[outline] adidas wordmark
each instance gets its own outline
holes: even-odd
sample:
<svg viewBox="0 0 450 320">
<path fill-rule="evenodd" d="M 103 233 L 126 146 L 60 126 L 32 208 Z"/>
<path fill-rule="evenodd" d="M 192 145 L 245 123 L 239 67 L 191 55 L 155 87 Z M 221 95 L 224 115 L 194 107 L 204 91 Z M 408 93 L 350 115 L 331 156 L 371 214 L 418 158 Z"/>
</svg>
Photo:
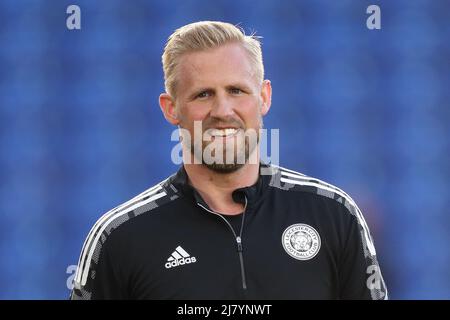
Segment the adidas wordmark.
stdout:
<svg viewBox="0 0 450 320">
<path fill-rule="evenodd" d="M 169 269 L 175 267 L 196 262 L 196 258 L 195 257 L 191 257 L 181 246 L 178 246 L 168 259 L 165 265 L 165 268 Z"/>
</svg>

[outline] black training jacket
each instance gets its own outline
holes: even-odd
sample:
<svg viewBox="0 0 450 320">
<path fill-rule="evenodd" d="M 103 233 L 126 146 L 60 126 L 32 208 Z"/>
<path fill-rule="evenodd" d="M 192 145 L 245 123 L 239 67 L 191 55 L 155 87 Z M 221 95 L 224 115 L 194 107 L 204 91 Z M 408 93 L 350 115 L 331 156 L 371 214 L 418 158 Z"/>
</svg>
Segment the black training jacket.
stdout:
<svg viewBox="0 0 450 320">
<path fill-rule="evenodd" d="M 183 167 L 174 175 L 102 216 L 91 229 L 82 249 L 70 299 L 387 299 L 387 292 L 377 260 L 373 241 L 366 223 L 356 204 L 345 192 L 330 184 L 281 167 L 261 164 L 259 179 L 255 185 L 235 190 L 232 195 L 234 200 L 245 205 L 244 213 L 234 216 L 224 216 L 212 211 L 187 181 L 187 175 Z"/>
</svg>

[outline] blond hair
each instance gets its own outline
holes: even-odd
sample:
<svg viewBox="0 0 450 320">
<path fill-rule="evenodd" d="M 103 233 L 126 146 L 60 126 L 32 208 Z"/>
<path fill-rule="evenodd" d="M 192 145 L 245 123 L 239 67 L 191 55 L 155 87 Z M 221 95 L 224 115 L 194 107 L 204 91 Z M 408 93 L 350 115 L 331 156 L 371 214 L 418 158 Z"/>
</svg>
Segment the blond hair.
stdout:
<svg viewBox="0 0 450 320">
<path fill-rule="evenodd" d="M 165 89 L 168 94 L 175 98 L 177 75 L 177 67 L 181 56 L 186 53 L 205 50 L 217 47 L 230 43 L 239 43 L 247 52 L 254 67 L 256 79 L 258 83 L 262 83 L 264 76 L 264 69 L 262 56 L 261 45 L 258 37 L 253 34 L 245 36 L 245 32 L 240 28 L 229 23 L 214 21 L 201 21 L 186 25 L 178 29 L 169 37 L 163 52 L 162 59 L 165 83 Z"/>
</svg>

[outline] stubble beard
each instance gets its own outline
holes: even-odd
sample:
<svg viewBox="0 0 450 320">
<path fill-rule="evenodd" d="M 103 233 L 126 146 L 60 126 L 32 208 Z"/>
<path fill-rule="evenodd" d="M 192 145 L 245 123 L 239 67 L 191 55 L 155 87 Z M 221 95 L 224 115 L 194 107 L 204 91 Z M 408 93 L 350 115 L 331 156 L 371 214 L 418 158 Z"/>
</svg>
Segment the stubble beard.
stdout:
<svg viewBox="0 0 450 320">
<path fill-rule="evenodd" d="M 200 163 L 216 173 L 225 174 L 233 173 L 237 171 L 248 163 L 251 155 L 256 149 L 259 144 L 259 137 L 258 133 L 256 143 L 250 143 L 251 141 L 244 136 L 244 130 L 240 129 L 237 135 L 241 134 L 242 138 L 234 137 L 234 142 L 229 144 L 225 141 L 222 146 L 222 157 L 218 157 L 224 161 L 216 162 L 206 162 L 203 156 L 207 146 L 213 143 L 212 141 L 202 141 L 202 148 L 201 146 L 202 155 L 200 160 L 194 151 L 195 149 L 194 144 L 191 144 L 191 154 L 202 162 Z M 233 153 L 232 161 L 228 161 L 230 157 L 229 152 Z M 214 158 L 216 150 L 213 150 L 212 155 Z"/>
<path fill-rule="evenodd" d="M 190 148 L 191 156 L 195 157 L 200 163 L 216 173 L 223 174 L 229 174 L 237 171 L 246 165 L 250 159 L 255 159 L 253 153 L 257 151 L 260 139 L 259 130 L 251 128 L 252 129 L 239 128 L 239 131 L 233 139 L 233 143 L 227 146 L 226 139 L 223 144 L 223 152 L 221 157 L 224 161 L 218 162 L 206 162 L 204 158 L 205 149 L 213 142 L 201 139 L 201 149 L 195 146 L 195 140 L 191 142 Z M 246 130 L 254 130 L 256 135 L 256 141 L 245 136 Z M 260 115 L 259 122 L 259 129 L 263 129 L 263 121 Z M 228 160 L 230 151 L 233 153 L 232 161 Z M 194 150 L 201 150 L 201 155 L 197 154 Z M 204 130 L 201 134 L 203 139 Z M 238 135 L 243 135 L 239 139 Z M 214 151 L 211 156 L 215 156 Z"/>
</svg>

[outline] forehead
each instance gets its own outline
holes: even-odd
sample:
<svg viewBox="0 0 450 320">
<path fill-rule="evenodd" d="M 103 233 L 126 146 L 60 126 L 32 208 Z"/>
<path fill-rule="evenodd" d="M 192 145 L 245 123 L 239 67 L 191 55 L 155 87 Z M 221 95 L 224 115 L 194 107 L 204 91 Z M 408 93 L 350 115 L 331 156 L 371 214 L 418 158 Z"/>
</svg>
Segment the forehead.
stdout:
<svg viewBox="0 0 450 320">
<path fill-rule="evenodd" d="M 216 48 L 206 50 L 187 53 L 180 57 L 178 68 L 178 89 L 185 90 L 192 87 L 203 86 L 211 87 L 240 82 L 256 82 L 254 70 L 248 52 L 239 44 L 236 43 L 224 45 Z"/>
</svg>

